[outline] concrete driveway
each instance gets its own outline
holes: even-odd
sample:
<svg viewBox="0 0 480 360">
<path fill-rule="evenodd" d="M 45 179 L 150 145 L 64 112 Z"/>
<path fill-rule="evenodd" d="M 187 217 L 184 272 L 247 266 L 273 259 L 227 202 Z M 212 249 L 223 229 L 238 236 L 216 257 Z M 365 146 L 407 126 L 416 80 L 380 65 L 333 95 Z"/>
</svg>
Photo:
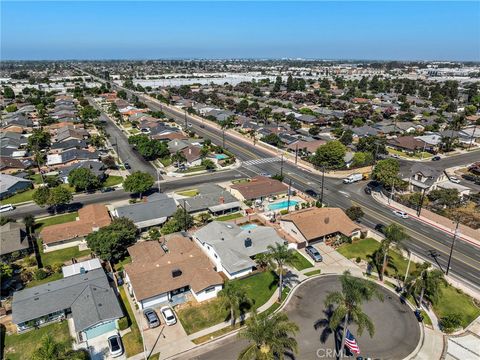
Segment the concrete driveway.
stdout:
<svg viewBox="0 0 480 360">
<path fill-rule="evenodd" d="M 312 245 L 320 252 L 323 259 L 322 262 L 315 263 L 314 267 L 323 270 L 336 265 L 349 267 L 353 266 L 351 262 L 333 248 L 329 246 L 322 242 L 320 242 Z M 310 260 L 312 258 L 306 253 L 305 249 L 298 249 L 304 256 Z"/>
</svg>

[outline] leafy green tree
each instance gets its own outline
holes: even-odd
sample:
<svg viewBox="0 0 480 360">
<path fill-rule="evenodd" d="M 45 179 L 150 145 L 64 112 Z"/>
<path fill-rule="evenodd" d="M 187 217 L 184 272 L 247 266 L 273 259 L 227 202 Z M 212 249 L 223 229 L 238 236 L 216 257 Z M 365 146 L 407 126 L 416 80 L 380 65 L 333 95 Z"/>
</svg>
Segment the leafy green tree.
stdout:
<svg viewBox="0 0 480 360">
<path fill-rule="evenodd" d="M 265 313 L 259 314 L 254 313 L 246 322 L 246 327 L 240 331 L 238 336 L 249 341 L 249 346 L 242 350 L 238 358 L 240 360 L 269 360 L 278 359 L 283 360 L 286 353 L 296 354 L 298 351 L 298 345 L 294 335 L 298 334 L 299 328 L 294 322 L 289 320 L 285 312 L 279 312 L 269 316 Z"/>
<path fill-rule="evenodd" d="M 90 358 L 88 354 L 85 350 L 73 350 L 68 347 L 66 343 L 60 343 L 55 340 L 51 335 L 47 335 L 42 338 L 42 341 L 39 347 L 35 349 L 31 360 L 62 360 L 66 359 L 73 360 L 87 360 Z"/>
<path fill-rule="evenodd" d="M 201 165 L 205 167 L 205 169 L 210 170 L 212 170 L 216 168 L 215 164 L 212 160 L 208 159 L 203 159 L 201 163 Z"/>
<path fill-rule="evenodd" d="M 44 186 L 36 189 L 33 194 L 32 198 L 35 203 L 41 207 L 47 205 L 48 200 L 50 196 L 50 190 L 48 187 Z"/>
<path fill-rule="evenodd" d="M 29 236 L 33 233 L 35 224 L 35 219 L 33 215 L 29 214 L 23 218 L 23 222 L 25 226 L 28 237 Z"/>
<path fill-rule="evenodd" d="M 7 86 L 4 86 L 3 89 L 3 94 L 6 99 L 15 99 L 15 94 L 12 88 Z"/>
<path fill-rule="evenodd" d="M 156 228 L 151 228 L 148 232 L 149 239 L 152 240 L 158 241 L 160 239 L 161 235 L 161 233 L 159 229 L 155 227 Z"/>
<path fill-rule="evenodd" d="M 13 270 L 11 266 L 10 265 L 3 262 L 0 262 L 0 276 L 2 279 L 6 279 L 11 277 L 13 274 Z"/>
<path fill-rule="evenodd" d="M 430 201 L 436 202 L 442 206 L 451 207 L 455 207 L 459 201 L 460 195 L 457 189 L 436 189 L 429 192 L 427 196 Z"/>
<path fill-rule="evenodd" d="M 5 109 L 7 111 L 5 112 L 11 113 L 17 111 L 18 109 L 16 104 L 9 104 L 11 105 L 7 105 Z"/>
<path fill-rule="evenodd" d="M 178 151 L 174 154 L 172 154 L 171 159 L 173 163 L 174 161 L 177 165 L 177 167 L 181 164 L 186 162 L 187 161 L 186 157 L 184 153 L 180 151 Z"/>
<path fill-rule="evenodd" d="M 339 139 L 340 142 L 346 146 L 351 144 L 353 140 L 353 131 L 350 129 L 346 129 L 343 133 L 341 137 Z"/>
<path fill-rule="evenodd" d="M 69 184 L 75 187 L 75 191 L 80 191 L 91 190 L 99 188 L 101 184 L 98 178 L 90 169 L 86 168 L 78 168 L 73 170 L 69 173 L 68 180 Z"/>
<path fill-rule="evenodd" d="M 325 300 L 325 306 L 335 306 L 329 325 L 332 331 L 337 332 L 343 321 L 342 332 L 342 339 L 340 347 L 340 353 L 344 352 L 345 338 L 348 327 L 351 322 L 355 323 L 358 327 L 358 334 L 361 335 L 366 328 L 372 338 L 375 332 L 375 327 L 371 319 L 362 309 L 362 304 L 366 301 L 370 301 L 374 296 L 383 301 L 383 297 L 378 292 L 375 284 L 371 282 L 351 276 L 350 271 L 345 271 L 341 278 L 342 291 L 329 292 Z"/>
<path fill-rule="evenodd" d="M 280 138 L 277 134 L 273 133 L 271 133 L 267 135 L 262 137 L 261 140 L 262 141 L 268 144 L 273 145 L 277 147 L 281 147 L 282 143 L 282 142 Z"/>
<path fill-rule="evenodd" d="M 50 191 L 48 199 L 46 204 L 49 206 L 53 206 L 55 213 L 57 212 L 58 206 L 65 205 L 69 203 L 70 203 L 73 198 L 72 194 L 69 190 L 62 186 L 56 186 L 58 187 L 51 188 Z"/>
<path fill-rule="evenodd" d="M 158 140 L 150 139 L 146 134 L 142 134 L 132 136 L 128 138 L 129 143 L 135 146 L 136 150 L 147 160 L 152 160 L 165 157 L 170 154 L 168 148 L 167 144 Z"/>
<path fill-rule="evenodd" d="M 356 147 L 357 151 L 364 152 L 368 152 L 372 154 L 377 154 L 377 156 L 381 154 L 387 154 L 388 152 L 386 148 L 386 140 L 375 136 L 366 136 L 368 137 L 364 137 L 360 138 L 358 143 Z"/>
<path fill-rule="evenodd" d="M 275 246 L 269 245 L 268 248 L 268 254 L 270 261 L 270 266 L 275 270 L 277 274 L 279 279 L 278 284 L 278 301 L 281 301 L 282 294 L 283 288 L 283 278 L 285 270 L 285 265 L 293 265 L 296 259 L 293 250 L 288 248 L 287 245 L 277 243 Z"/>
<path fill-rule="evenodd" d="M 417 297 L 418 303 L 417 309 L 420 309 L 425 296 L 432 304 L 436 304 L 441 295 L 441 286 L 444 282 L 444 276 L 442 271 L 437 269 L 430 270 L 431 264 L 425 262 L 415 273 L 407 279 L 406 293 Z"/>
<path fill-rule="evenodd" d="M 181 208 L 178 208 L 171 218 L 164 224 L 161 230 L 162 234 L 168 234 L 180 231 L 183 229 L 187 230 L 194 225 L 194 221 L 191 215 L 190 215 Z"/>
<path fill-rule="evenodd" d="M 376 180 L 386 187 L 391 187 L 394 182 L 399 183 L 398 174 L 399 176 L 399 162 L 395 159 L 388 158 L 390 159 L 386 159 L 378 161 L 372 173 L 372 178 Z"/>
<path fill-rule="evenodd" d="M 446 333 L 450 333 L 455 331 L 461 327 L 462 325 L 462 315 L 459 313 L 452 313 L 444 316 L 440 319 L 439 324 L 442 330 Z"/>
<path fill-rule="evenodd" d="M 224 284 L 224 287 L 218 294 L 222 307 L 226 308 L 230 314 L 230 318 L 232 326 L 233 326 L 238 315 L 242 309 L 242 307 L 249 303 L 250 301 L 247 296 L 244 288 L 238 286 L 238 283 L 227 280 Z"/>
<path fill-rule="evenodd" d="M 137 228 L 132 221 L 126 218 L 115 218 L 110 225 L 102 228 L 95 232 L 90 233 L 86 238 L 88 246 L 99 257 L 104 260 L 114 262 L 123 258 L 126 254 L 128 247 L 135 243 L 136 239 Z"/>
<path fill-rule="evenodd" d="M 379 275 L 381 281 L 383 281 L 385 271 L 387 267 L 388 263 L 388 254 L 391 247 L 394 247 L 400 249 L 404 247 L 403 242 L 408 238 L 403 227 L 395 223 L 393 223 L 384 228 L 384 232 L 385 238 L 381 244 L 381 253 L 383 254 L 383 258 L 381 270 Z"/>
<path fill-rule="evenodd" d="M 346 209 L 345 213 L 351 220 L 356 221 L 360 220 L 364 215 L 364 213 L 361 207 L 359 206 L 351 206 L 350 208 Z"/>
<path fill-rule="evenodd" d="M 51 137 L 49 133 L 40 129 L 34 129 L 32 133 L 28 138 L 27 148 L 33 153 L 38 169 L 40 175 L 43 183 L 43 176 L 41 170 L 41 166 L 44 161 L 44 156 L 41 151 L 46 150 L 50 147 L 51 143 Z"/>
<path fill-rule="evenodd" d="M 353 157 L 352 162 L 352 167 L 359 167 L 369 165 L 373 163 L 373 156 L 371 153 L 367 152 L 356 152 Z"/>
<path fill-rule="evenodd" d="M 339 140 L 334 140 L 320 146 L 312 157 L 311 160 L 312 163 L 317 166 L 324 166 L 327 168 L 334 169 L 343 167 L 345 164 L 344 158 L 346 153 L 346 147 Z"/>
<path fill-rule="evenodd" d="M 126 191 L 134 193 L 138 193 L 141 199 L 141 195 L 152 187 L 154 183 L 154 178 L 149 174 L 144 172 L 136 171 L 126 177 L 123 182 L 123 187 Z"/>
<path fill-rule="evenodd" d="M 105 137 L 101 135 L 95 134 L 94 134 L 88 139 L 88 143 L 98 149 L 99 148 L 103 148 L 105 145 Z"/>
</svg>

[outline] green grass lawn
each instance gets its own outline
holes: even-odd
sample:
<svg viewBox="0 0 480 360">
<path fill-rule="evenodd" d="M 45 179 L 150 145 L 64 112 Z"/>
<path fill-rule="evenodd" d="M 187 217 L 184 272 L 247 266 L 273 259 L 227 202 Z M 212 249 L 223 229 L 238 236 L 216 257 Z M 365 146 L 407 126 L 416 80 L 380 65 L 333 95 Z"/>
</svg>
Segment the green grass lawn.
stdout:
<svg viewBox="0 0 480 360">
<path fill-rule="evenodd" d="M 104 186 L 102 187 L 110 187 L 121 184 L 123 182 L 123 178 L 122 176 L 108 175 L 106 179 L 102 185 Z"/>
<path fill-rule="evenodd" d="M 16 194 L 10 197 L 4 199 L 0 201 L 0 204 L 4 205 L 5 204 L 16 204 L 29 201 L 32 201 L 32 197 L 35 190 L 33 189 L 29 189 L 29 190 L 19 193 Z"/>
<path fill-rule="evenodd" d="M 7 335 L 5 339 L 4 355 L 3 358 L 7 360 L 30 360 L 35 350 L 40 346 L 42 339 L 45 335 L 50 335 L 58 342 L 70 345 L 71 347 L 71 337 L 70 339 L 67 321 L 62 321 L 62 322 L 50 324 L 42 327 L 38 329 L 29 331 L 22 334 Z"/>
<path fill-rule="evenodd" d="M 129 255 L 122 260 L 115 264 L 114 265 L 114 269 L 115 271 L 119 271 L 123 270 L 124 266 L 125 265 L 131 263 L 131 258 Z"/>
<path fill-rule="evenodd" d="M 355 259 L 359 257 L 363 260 L 370 261 L 369 255 L 372 255 L 376 250 L 380 248 L 380 243 L 372 238 L 368 238 L 356 241 L 351 244 L 343 244 L 336 250 L 348 259 Z M 386 275 L 391 276 L 399 275 L 404 277 L 409 259 L 404 258 L 401 254 L 394 250 L 390 250 L 389 255 L 391 259 L 386 270 Z M 412 273 L 416 268 L 416 263 L 412 262 L 410 266 L 409 273 Z"/>
<path fill-rule="evenodd" d="M 298 271 L 300 271 L 314 266 L 302 255 L 297 251 L 293 251 L 293 252 L 295 259 L 293 265 Z"/>
<path fill-rule="evenodd" d="M 143 346 L 142 337 L 137 323 L 132 309 L 128 300 L 127 295 L 123 287 L 120 287 L 119 290 L 121 298 L 123 304 L 124 312 L 126 309 L 128 316 L 131 331 L 123 336 L 122 340 L 125 350 L 127 357 L 130 357 L 139 353 L 144 350 Z"/>
<path fill-rule="evenodd" d="M 229 311 L 221 305 L 220 299 L 215 299 L 204 303 L 179 309 L 177 312 L 179 318 L 187 334 L 191 334 L 224 321 L 228 318 Z M 252 304 L 248 311 L 256 309 L 268 301 L 277 288 L 277 279 L 275 274 L 271 272 L 262 272 L 246 278 L 235 280 L 247 293 L 247 297 L 251 300 Z"/>
<path fill-rule="evenodd" d="M 199 165 L 197 166 L 193 166 L 186 169 L 185 171 L 181 171 L 180 173 L 190 173 L 195 172 L 202 171 L 206 169 L 204 165 Z"/>
<path fill-rule="evenodd" d="M 62 263 L 62 264 L 69 260 L 73 258 L 79 258 L 90 254 L 92 250 L 86 250 L 80 251 L 77 246 L 53 251 L 45 253 L 43 251 L 43 247 L 39 238 L 37 241 L 43 266 L 52 265 Z"/>
<path fill-rule="evenodd" d="M 172 163 L 172 161 L 170 157 L 167 157 L 159 159 L 160 163 L 161 162 L 164 167 L 167 167 L 171 165 Z"/>
<path fill-rule="evenodd" d="M 472 321 L 480 315 L 480 307 L 476 305 L 471 297 L 452 286 L 441 285 L 441 295 L 438 303 L 433 306 L 433 309 L 439 319 L 447 315 L 456 313 L 460 314 L 462 321 L 462 325 L 464 328 L 469 325 Z"/>
<path fill-rule="evenodd" d="M 388 153 L 391 154 L 399 155 L 399 156 L 407 158 L 422 159 L 422 158 L 425 159 L 429 158 L 433 156 L 431 153 L 426 152 L 422 152 L 416 153 L 412 155 L 406 153 L 395 149 L 389 148 L 387 148 Z"/>
<path fill-rule="evenodd" d="M 64 278 L 62 272 L 58 272 L 60 273 L 55 273 L 49 276 L 44 279 L 40 280 L 33 280 L 27 283 L 25 287 L 29 288 L 46 283 Z"/>
<path fill-rule="evenodd" d="M 217 221 L 227 221 L 232 220 L 234 219 L 243 217 L 244 216 L 240 213 L 232 213 L 234 214 L 223 215 L 225 216 L 220 216 L 214 219 Z"/>
<path fill-rule="evenodd" d="M 304 273 L 305 276 L 311 276 L 318 275 L 322 272 L 321 271 L 320 269 L 316 270 L 315 270 L 307 272 Z"/>
<path fill-rule="evenodd" d="M 189 190 L 178 191 L 175 193 L 181 196 L 192 197 L 193 197 L 199 194 L 199 191 L 196 189 L 187 189 Z"/>
<path fill-rule="evenodd" d="M 35 230 L 36 232 L 40 232 L 45 226 L 55 225 L 56 224 L 60 224 L 72 221 L 75 221 L 78 216 L 78 212 L 74 212 L 70 213 L 59 215 L 49 217 L 37 220 L 36 221 L 35 226 Z"/>
</svg>

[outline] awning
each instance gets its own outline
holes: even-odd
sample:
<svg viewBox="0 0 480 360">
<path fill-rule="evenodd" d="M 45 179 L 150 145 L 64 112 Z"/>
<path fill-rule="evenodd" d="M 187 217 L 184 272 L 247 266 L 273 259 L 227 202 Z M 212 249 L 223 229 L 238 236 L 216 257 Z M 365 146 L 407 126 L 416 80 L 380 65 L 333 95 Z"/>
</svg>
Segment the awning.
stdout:
<svg viewBox="0 0 480 360">
<path fill-rule="evenodd" d="M 234 202 L 226 203 L 212 206 L 208 208 L 209 211 L 214 213 L 216 212 L 228 210 L 241 207 L 241 206 L 240 202 L 236 201 Z"/>
</svg>

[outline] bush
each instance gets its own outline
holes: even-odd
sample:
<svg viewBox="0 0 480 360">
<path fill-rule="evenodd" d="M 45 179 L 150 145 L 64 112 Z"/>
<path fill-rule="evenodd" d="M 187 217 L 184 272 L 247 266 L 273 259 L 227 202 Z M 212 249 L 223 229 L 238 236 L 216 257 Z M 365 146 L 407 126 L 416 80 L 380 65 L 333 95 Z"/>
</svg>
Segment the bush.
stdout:
<svg viewBox="0 0 480 360">
<path fill-rule="evenodd" d="M 461 327 L 462 322 L 461 315 L 457 313 L 452 313 L 454 314 L 449 314 L 445 316 L 440 319 L 440 324 L 439 324 L 442 330 L 447 333 L 450 333 L 456 330 Z"/>
<path fill-rule="evenodd" d="M 51 266 L 51 268 L 53 273 L 60 273 L 62 271 L 63 263 L 56 263 Z"/>
<path fill-rule="evenodd" d="M 355 263 L 360 263 L 361 261 L 361 257 L 357 257 L 355 261 L 357 262 Z"/>
<path fill-rule="evenodd" d="M 45 270 L 41 269 L 36 269 L 34 273 L 34 276 L 36 280 L 41 280 L 45 279 L 48 275 L 48 274 Z"/>
<path fill-rule="evenodd" d="M 30 256 L 25 259 L 25 262 L 27 266 L 33 266 L 37 265 L 37 262 L 35 257 L 34 256 Z"/>
<path fill-rule="evenodd" d="M 284 210 L 280 210 L 280 215 L 284 215 L 288 214 L 288 210 L 286 209 L 282 209 Z"/>
<path fill-rule="evenodd" d="M 128 328 L 129 326 L 129 322 L 127 317 L 123 317 L 119 319 L 118 324 L 119 330 L 124 330 Z"/>
</svg>

